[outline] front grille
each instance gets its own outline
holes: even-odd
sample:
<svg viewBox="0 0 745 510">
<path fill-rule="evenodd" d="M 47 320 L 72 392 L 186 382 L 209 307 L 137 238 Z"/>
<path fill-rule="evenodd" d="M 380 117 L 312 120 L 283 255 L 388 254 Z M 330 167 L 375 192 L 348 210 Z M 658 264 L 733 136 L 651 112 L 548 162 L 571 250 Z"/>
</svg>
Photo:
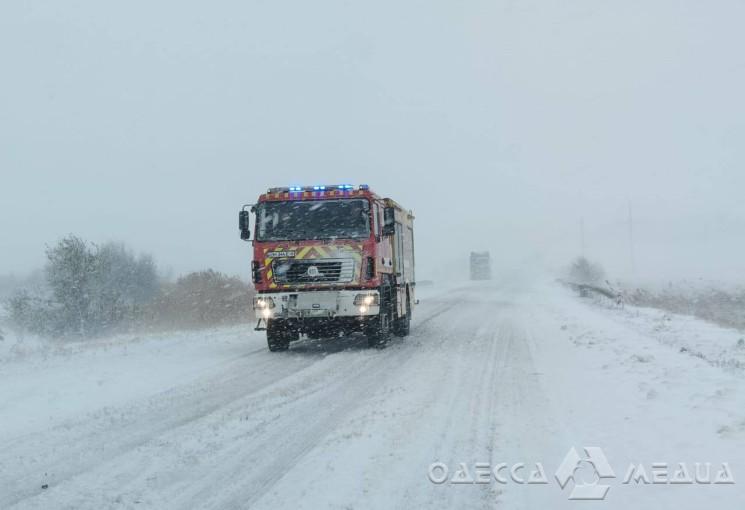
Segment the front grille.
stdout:
<svg viewBox="0 0 745 510">
<path fill-rule="evenodd" d="M 286 284 L 325 283 L 344 283 L 351 282 L 354 278 L 355 263 L 353 259 L 311 259 L 309 260 L 274 260 L 272 267 L 275 282 Z"/>
</svg>

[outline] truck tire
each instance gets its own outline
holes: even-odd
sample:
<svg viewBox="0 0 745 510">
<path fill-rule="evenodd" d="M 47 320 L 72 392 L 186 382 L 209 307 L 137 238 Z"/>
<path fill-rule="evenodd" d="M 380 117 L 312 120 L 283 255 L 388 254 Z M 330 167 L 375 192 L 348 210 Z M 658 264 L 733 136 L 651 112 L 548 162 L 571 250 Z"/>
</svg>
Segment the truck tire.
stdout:
<svg viewBox="0 0 745 510">
<path fill-rule="evenodd" d="M 291 340 L 291 331 L 288 330 L 285 324 L 278 320 L 269 320 L 267 326 L 267 339 L 268 347 L 271 352 L 287 351 Z"/>
<path fill-rule="evenodd" d="M 389 315 L 380 315 L 374 319 L 367 325 L 365 333 L 366 337 L 367 337 L 368 347 L 373 348 L 384 348 L 389 342 L 391 335 L 391 324 Z"/>
<path fill-rule="evenodd" d="M 410 302 L 407 296 L 406 311 L 406 316 L 396 318 L 393 325 L 393 332 L 396 336 L 400 337 L 404 337 L 410 334 L 411 311 Z"/>
<path fill-rule="evenodd" d="M 381 303 L 379 315 L 371 320 L 366 326 L 364 332 L 368 342 L 368 347 L 375 348 L 384 348 L 390 340 L 393 324 L 392 309 L 390 305 L 390 301 L 385 292 L 381 292 Z"/>
</svg>

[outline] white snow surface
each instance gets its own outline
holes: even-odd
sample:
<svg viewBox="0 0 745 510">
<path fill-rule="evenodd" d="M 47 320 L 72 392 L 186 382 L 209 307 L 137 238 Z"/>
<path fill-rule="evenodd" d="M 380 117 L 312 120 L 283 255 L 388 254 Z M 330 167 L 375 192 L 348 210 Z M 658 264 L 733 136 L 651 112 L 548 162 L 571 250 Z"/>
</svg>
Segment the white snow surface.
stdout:
<svg viewBox="0 0 745 510">
<path fill-rule="evenodd" d="M 361 336 L 294 343 L 288 353 L 269 353 L 263 334 L 242 327 L 196 332 L 120 337 L 83 343 L 24 342 L 7 335 L 0 352 L 0 509 L 209 508 L 304 509 L 537 508 L 743 508 L 745 501 L 745 335 L 688 317 L 647 309 L 610 307 L 575 297 L 569 290 L 550 284 L 500 281 L 422 289 L 410 337 L 395 340 L 384 350 L 367 349 Z M 553 475 L 569 448 L 602 447 L 616 475 L 604 502 L 569 501 L 573 481 L 562 490 Z M 651 464 L 710 463 L 713 471 L 727 461 L 735 484 L 622 484 L 629 462 Z M 484 484 L 433 484 L 426 475 L 433 461 L 448 464 L 451 476 L 463 462 L 473 474 L 475 464 L 525 463 L 524 476 L 539 462 L 545 467 L 548 484 L 499 483 L 492 477 Z M 595 479 L 585 463 L 575 474 L 576 481 Z"/>
</svg>

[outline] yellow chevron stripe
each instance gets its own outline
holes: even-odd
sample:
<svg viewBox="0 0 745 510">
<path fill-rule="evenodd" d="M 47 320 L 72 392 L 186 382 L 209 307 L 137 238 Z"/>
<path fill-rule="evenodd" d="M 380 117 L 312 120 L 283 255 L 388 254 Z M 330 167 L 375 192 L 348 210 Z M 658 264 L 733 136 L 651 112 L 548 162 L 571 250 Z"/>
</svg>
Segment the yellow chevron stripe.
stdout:
<svg viewBox="0 0 745 510">
<path fill-rule="evenodd" d="M 296 259 L 304 259 L 307 254 L 310 251 L 311 247 L 307 246 L 303 248 L 297 253 L 296 254 Z"/>
</svg>

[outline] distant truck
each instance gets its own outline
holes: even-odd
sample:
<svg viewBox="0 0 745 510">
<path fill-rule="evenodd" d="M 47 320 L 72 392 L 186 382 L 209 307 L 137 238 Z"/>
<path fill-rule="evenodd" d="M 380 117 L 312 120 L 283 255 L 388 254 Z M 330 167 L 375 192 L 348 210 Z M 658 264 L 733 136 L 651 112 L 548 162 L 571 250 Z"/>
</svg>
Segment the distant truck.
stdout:
<svg viewBox="0 0 745 510">
<path fill-rule="evenodd" d="M 268 347 L 272 351 L 287 350 L 290 343 L 304 334 L 311 338 L 335 337 L 342 332 L 363 332 L 370 347 L 385 345 L 392 334 L 403 337 L 409 334 L 412 311 L 415 304 L 415 273 L 413 215 L 391 199 L 379 197 L 365 185 L 355 186 L 343 184 L 272 188 L 260 195 L 256 204 L 244 206 L 238 215 L 241 239 L 249 241 L 253 230 L 252 278 L 257 294 L 254 300 L 254 309 L 258 319 L 256 330 L 266 330 Z M 256 213 L 252 230 L 250 224 L 249 212 Z"/>
<path fill-rule="evenodd" d="M 491 270 L 490 255 L 488 251 L 482 252 L 470 252 L 470 280 L 491 280 Z"/>
</svg>

